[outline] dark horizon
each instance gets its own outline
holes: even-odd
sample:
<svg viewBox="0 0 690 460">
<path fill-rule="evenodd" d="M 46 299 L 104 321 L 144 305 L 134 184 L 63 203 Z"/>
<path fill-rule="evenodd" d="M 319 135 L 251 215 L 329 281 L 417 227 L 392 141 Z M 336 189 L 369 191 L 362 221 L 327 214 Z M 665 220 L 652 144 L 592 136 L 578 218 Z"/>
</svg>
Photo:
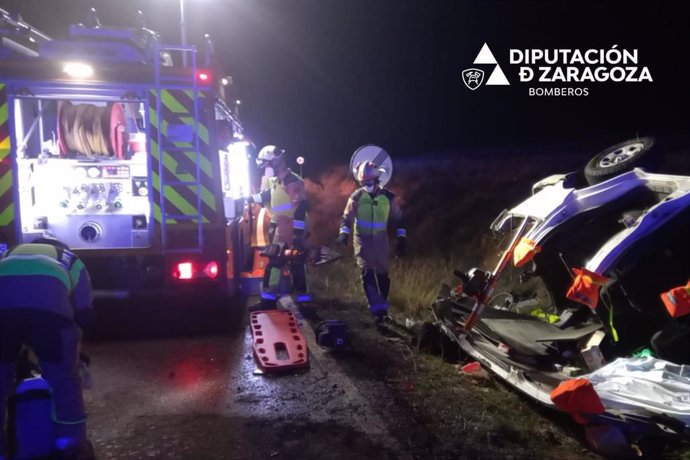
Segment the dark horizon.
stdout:
<svg viewBox="0 0 690 460">
<path fill-rule="evenodd" d="M 372 143 L 385 147 L 394 158 L 440 151 L 464 151 L 484 147 L 513 148 L 557 143 L 603 147 L 639 135 L 686 137 L 690 123 L 690 92 L 685 83 L 690 42 L 679 7 L 674 4 L 578 2 L 459 2 L 444 0 L 428 4 L 413 0 L 392 1 L 280 0 L 184 0 L 189 43 L 200 44 L 203 33 L 211 33 L 219 59 L 235 82 L 243 120 L 257 147 L 271 143 L 282 145 L 293 155 L 307 157 L 306 171 L 334 164 L 346 164 L 357 146 Z M 654 82 L 633 83 L 539 84 L 543 87 L 588 87 L 588 97 L 528 96 L 528 84 L 518 82 L 517 66 L 508 65 L 509 49 L 611 49 L 615 44 L 619 50 L 638 50 L 639 67 L 648 66 Z M 54 5 L 47 9 L 45 0 L 1 0 L 1 8 L 21 13 L 24 19 L 52 36 L 65 35 L 69 24 L 83 21 L 90 6 L 96 7 L 102 25 L 134 25 L 136 9 L 142 9 L 149 27 L 160 32 L 164 43 L 179 42 L 179 1 L 171 0 L 132 1 L 82 0 L 63 1 L 58 21 Z M 488 44 L 510 82 L 511 86 L 484 86 L 471 92 L 462 81 L 461 72 L 470 66 L 484 43 Z"/>
</svg>

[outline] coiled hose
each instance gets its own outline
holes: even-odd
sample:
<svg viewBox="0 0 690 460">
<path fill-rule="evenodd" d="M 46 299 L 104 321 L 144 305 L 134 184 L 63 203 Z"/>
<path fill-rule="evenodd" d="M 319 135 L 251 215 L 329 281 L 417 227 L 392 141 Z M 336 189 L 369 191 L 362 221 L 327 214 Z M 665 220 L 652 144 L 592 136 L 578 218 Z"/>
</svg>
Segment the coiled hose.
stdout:
<svg viewBox="0 0 690 460">
<path fill-rule="evenodd" d="M 120 159 L 125 158 L 127 140 L 125 118 L 122 106 L 116 103 L 103 106 L 98 106 L 91 104 L 73 104 L 68 101 L 60 101 L 58 108 L 58 131 L 60 151 L 61 156 L 65 157 L 75 154 L 81 154 L 91 158 L 98 156 L 116 157 Z"/>
</svg>

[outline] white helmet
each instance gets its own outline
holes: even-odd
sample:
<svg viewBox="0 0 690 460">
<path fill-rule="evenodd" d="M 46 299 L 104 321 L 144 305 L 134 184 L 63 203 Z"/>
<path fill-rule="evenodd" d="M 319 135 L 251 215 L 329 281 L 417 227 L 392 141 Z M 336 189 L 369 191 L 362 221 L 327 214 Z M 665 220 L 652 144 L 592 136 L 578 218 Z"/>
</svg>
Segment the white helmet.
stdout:
<svg viewBox="0 0 690 460">
<path fill-rule="evenodd" d="M 285 150 L 277 147 L 274 145 L 267 145 L 262 148 L 257 156 L 256 161 L 257 165 L 261 168 L 266 167 L 272 160 L 283 157 Z"/>
</svg>

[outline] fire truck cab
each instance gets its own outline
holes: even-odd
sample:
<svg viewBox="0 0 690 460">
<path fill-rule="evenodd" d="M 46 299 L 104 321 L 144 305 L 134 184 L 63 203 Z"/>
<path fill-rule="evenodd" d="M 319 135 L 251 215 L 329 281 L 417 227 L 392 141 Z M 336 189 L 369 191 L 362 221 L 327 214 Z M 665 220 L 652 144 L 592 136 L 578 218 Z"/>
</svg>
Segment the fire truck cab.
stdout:
<svg viewBox="0 0 690 460">
<path fill-rule="evenodd" d="M 243 244 L 238 226 L 249 187 L 249 162 L 251 144 L 246 141 L 240 120 L 225 101 L 220 69 L 214 65 L 210 42 L 203 52 L 192 46 L 168 46 L 160 43 L 158 34 L 144 27 L 130 28 L 72 25 L 67 39 L 50 39 L 0 8 L 0 59 L 0 251 L 47 234 L 66 243 L 82 258 L 90 272 L 96 295 L 121 297 L 146 296 L 178 298 L 182 295 L 225 297 L 237 293 Z"/>
</svg>

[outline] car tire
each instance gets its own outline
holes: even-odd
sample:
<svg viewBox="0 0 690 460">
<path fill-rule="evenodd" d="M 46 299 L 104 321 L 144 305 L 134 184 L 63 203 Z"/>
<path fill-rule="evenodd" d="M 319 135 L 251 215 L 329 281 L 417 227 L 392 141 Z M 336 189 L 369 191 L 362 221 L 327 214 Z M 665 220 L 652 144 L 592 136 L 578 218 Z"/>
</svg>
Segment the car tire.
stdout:
<svg viewBox="0 0 690 460">
<path fill-rule="evenodd" d="M 649 154 L 655 144 L 655 139 L 650 137 L 643 137 L 630 140 L 617 144 L 606 149 L 594 156 L 586 165 L 584 169 L 584 174 L 588 184 L 591 185 L 597 184 L 620 174 L 631 170 L 636 167 L 644 167 L 649 165 L 649 160 L 653 155 Z"/>
</svg>

